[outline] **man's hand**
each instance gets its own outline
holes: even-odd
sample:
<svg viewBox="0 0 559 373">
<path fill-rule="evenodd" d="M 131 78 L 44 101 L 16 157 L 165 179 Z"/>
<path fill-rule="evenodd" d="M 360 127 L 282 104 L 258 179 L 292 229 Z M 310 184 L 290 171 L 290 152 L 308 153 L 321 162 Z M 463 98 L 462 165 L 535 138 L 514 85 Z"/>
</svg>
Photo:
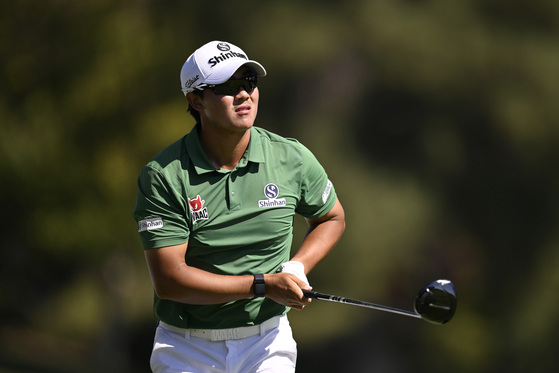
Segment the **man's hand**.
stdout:
<svg viewBox="0 0 559 373">
<path fill-rule="evenodd" d="M 264 274 L 266 285 L 266 297 L 271 299 L 277 303 L 290 307 L 297 310 L 301 310 L 306 306 L 310 304 L 312 300 L 305 297 L 301 289 L 311 290 L 312 288 L 296 276 L 289 273 L 279 273 L 275 274 Z"/>
<path fill-rule="evenodd" d="M 305 274 L 305 270 L 304 266 L 301 262 L 295 261 L 290 261 L 281 264 L 281 270 L 280 272 L 286 273 L 290 273 L 296 275 L 299 279 L 303 281 L 308 285 L 310 286 L 310 284 Z"/>
</svg>

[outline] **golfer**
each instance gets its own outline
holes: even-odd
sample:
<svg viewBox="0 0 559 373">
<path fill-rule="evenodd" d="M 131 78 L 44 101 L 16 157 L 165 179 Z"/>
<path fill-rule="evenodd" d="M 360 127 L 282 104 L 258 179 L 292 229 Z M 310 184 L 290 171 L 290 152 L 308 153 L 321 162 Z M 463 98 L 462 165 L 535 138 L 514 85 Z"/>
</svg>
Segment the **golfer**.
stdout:
<svg viewBox="0 0 559 373">
<path fill-rule="evenodd" d="M 254 126 L 259 104 L 258 79 L 267 75 L 261 63 L 249 59 L 243 50 L 229 42 L 211 41 L 195 51 L 184 63 L 180 76 L 189 111 L 197 121 L 191 132 L 160 152 L 141 170 L 134 213 L 154 289 L 154 313 L 158 320 L 151 360 L 152 372 L 295 372 L 296 346 L 286 314 L 290 308 L 301 310 L 312 301 L 303 296 L 302 289 L 310 290 L 306 275 L 329 253 L 341 237 L 345 227 L 344 212 L 326 172 L 311 152 L 296 140 L 284 138 Z M 294 213 L 302 215 L 310 226 L 294 257 L 290 258 Z"/>
</svg>

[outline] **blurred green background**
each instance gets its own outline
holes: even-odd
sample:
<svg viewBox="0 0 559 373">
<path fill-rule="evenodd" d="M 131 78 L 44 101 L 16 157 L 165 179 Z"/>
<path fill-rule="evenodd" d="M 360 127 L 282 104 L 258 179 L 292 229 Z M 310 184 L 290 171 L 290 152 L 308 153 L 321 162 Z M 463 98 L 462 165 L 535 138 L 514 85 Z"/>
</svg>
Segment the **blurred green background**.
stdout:
<svg viewBox="0 0 559 373">
<path fill-rule="evenodd" d="M 347 230 L 335 251 L 308 276 L 315 290 L 411 310 L 415 296 L 422 286 L 440 277 L 453 280 L 460 300 L 454 320 L 443 326 L 372 310 L 318 301 L 290 317 L 299 347 L 298 372 L 555 372 L 559 363 L 559 199 L 559 2 L 555 0 L 467 0 L 245 1 L 65 0 L 0 2 L 0 222 L 3 233 L 0 266 L 0 373 L 147 372 L 155 322 L 151 312 L 152 288 L 132 214 L 139 170 L 154 154 L 189 131 L 193 124 L 180 88 L 179 70 L 190 53 L 209 40 L 226 40 L 239 46 L 266 67 L 269 75 L 260 82 L 261 101 L 257 125 L 305 143 L 328 170 L 346 212 Z M 295 249 L 305 230 L 303 219 L 296 219 Z"/>
</svg>

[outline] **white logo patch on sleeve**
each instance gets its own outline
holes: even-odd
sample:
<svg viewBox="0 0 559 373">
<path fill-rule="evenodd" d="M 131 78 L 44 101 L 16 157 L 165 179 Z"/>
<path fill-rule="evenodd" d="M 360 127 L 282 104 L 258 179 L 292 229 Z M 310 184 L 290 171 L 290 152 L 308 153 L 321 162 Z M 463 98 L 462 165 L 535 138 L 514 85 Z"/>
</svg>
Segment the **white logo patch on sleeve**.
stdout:
<svg viewBox="0 0 559 373">
<path fill-rule="evenodd" d="M 328 198 L 330 193 L 333 186 L 332 182 L 329 180 L 328 179 L 326 187 L 322 195 L 323 204 L 324 202 L 325 204 Z"/>
<path fill-rule="evenodd" d="M 163 221 L 161 217 L 154 217 L 156 218 L 146 219 L 139 221 L 139 228 L 138 232 L 157 229 L 163 227 Z"/>
</svg>

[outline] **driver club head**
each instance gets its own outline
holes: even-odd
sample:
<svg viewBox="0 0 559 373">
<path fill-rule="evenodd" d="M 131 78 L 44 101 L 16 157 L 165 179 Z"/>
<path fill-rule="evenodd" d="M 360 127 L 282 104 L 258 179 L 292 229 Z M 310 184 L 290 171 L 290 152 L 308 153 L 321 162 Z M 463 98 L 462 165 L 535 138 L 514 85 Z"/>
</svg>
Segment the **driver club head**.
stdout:
<svg viewBox="0 0 559 373">
<path fill-rule="evenodd" d="M 416 298 L 414 306 L 415 311 L 423 319 L 429 322 L 437 324 L 444 324 L 451 320 L 455 313 L 457 304 L 457 298 L 455 289 L 453 283 L 448 280 L 441 279 L 432 282 L 421 289 Z"/>
</svg>

